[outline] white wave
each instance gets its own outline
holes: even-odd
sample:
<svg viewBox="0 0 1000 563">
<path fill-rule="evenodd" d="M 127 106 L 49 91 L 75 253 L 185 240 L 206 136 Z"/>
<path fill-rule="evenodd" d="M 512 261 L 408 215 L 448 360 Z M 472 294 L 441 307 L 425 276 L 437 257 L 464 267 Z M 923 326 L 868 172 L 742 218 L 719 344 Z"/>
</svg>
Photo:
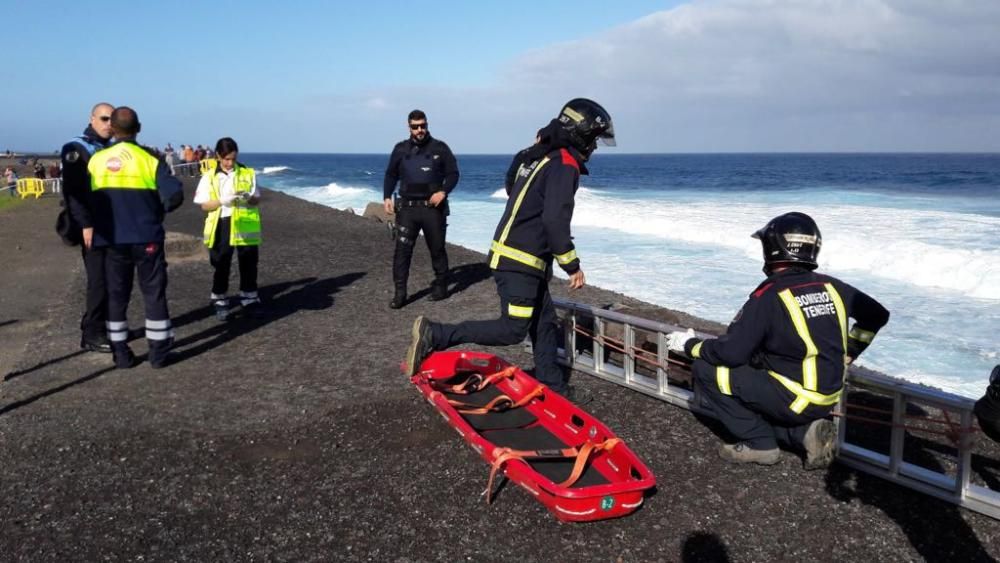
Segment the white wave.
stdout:
<svg viewBox="0 0 1000 563">
<path fill-rule="evenodd" d="M 728 204 L 698 201 L 689 197 L 684 201 L 662 199 L 641 201 L 607 197 L 595 191 L 580 188 L 574 214 L 574 225 L 619 231 L 635 235 L 737 249 L 749 258 L 760 260 L 760 245 L 749 236 L 772 216 L 792 210 L 804 211 L 816 219 L 824 235 L 824 248 L 820 255 L 821 268 L 832 271 L 863 271 L 873 276 L 891 279 L 918 286 L 955 291 L 974 298 L 1000 300 L 1000 250 L 996 249 L 995 240 L 1000 228 L 1000 218 L 952 212 L 911 210 L 849 205 L 825 205 L 818 207 L 806 203 L 780 206 L 740 202 L 736 197 Z"/>
<path fill-rule="evenodd" d="M 351 208 L 356 209 L 363 209 L 371 201 L 382 202 L 382 196 L 381 191 L 370 187 L 342 186 L 334 181 L 324 186 L 297 188 L 290 188 L 283 190 L 290 194 L 311 201 L 339 209 Z"/>
<path fill-rule="evenodd" d="M 272 174 L 284 171 L 289 169 L 291 167 L 285 166 L 266 166 L 261 169 L 261 174 Z"/>
</svg>

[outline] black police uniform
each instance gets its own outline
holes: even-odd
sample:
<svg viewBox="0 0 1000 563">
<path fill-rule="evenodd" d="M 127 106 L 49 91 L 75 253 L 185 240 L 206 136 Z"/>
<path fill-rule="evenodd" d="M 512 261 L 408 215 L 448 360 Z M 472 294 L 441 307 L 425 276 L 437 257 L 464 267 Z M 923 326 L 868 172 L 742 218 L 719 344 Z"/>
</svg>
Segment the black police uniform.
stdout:
<svg viewBox="0 0 1000 563">
<path fill-rule="evenodd" d="M 110 139 L 102 139 L 89 124 L 82 134 L 63 145 L 60 155 L 62 166 L 62 190 L 67 219 L 60 227 L 60 234 L 67 243 L 81 245 L 81 253 L 87 278 L 86 287 L 85 307 L 80 324 L 82 335 L 81 346 L 110 351 L 107 347 L 106 325 L 108 304 L 105 277 L 105 249 L 94 247 L 88 250 L 82 243 L 82 228 L 93 228 L 90 195 L 90 180 L 87 165 L 93 153 L 108 146 Z"/>
<path fill-rule="evenodd" d="M 428 202 L 431 195 L 439 191 L 450 194 L 459 181 L 459 172 L 456 159 L 447 144 L 428 135 L 420 143 L 411 138 L 394 145 L 386 171 L 384 182 L 384 199 L 392 198 L 397 182 L 400 182 L 399 197 L 396 203 L 396 218 L 397 236 L 393 264 L 393 278 L 397 292 L 405 294 L 414 245 L 419 234 L 423 232 L 430 254 L 435 277 L 435 287 L 440 297 L 446 293 L 448 265 L 445 243 L 448 209 L 447 198 L 435 208 Z"/>
<path fill-rule="evenodd" d="M 126 368 L 134 365 L 134 358 L 127 345 L 127 310 L 136 273 L 143 296 L 145 311 L 145 328 L 149 349 L 149 361 L 152 367 L 164 366 L 173 340 L 173 332 L 166 299 L 167 267 L 164 251 L 165 232 L 163 224 L 164 215 L 180 206 L 183 201 L 182 183 L 171 174 L 167 164 L 160 158 L 155 166 L 155 178 L 144 178 L 145 183 L 155 184 L 155 189 L 132 189 L 113 186 L 98 187 L 92 173 L 92 192 L 94 232 L 94 247 L 107 248 L 106 273 L 109 300 L 107 329 L 117 367 Z M 132 160 L 143 151 L 152 156 L 148 150 L 130 141 L 117 141 L 93 157 L 92 168 L 104 159 L 104 153 L 127 143 L 130 154 L 122 153 L 121 160 Z"/>
<path fill-rule="evenodd" d="M 496 230 L 489 257 L 501 303 L 500 318 L 487 321 L 469 321 L 454 325 L 431 323 L 432 347 L 438 351 L 461 343 L 475 343 L 485 345 L 512 345 L 520 342 L 529 334 L 533 344 L 536 379 L 558 393 L 565 393 L 566 383 L 557 362 L 559 331 L 555 312 L 548 286 L 554 259 L 566 273 L 572 274 L 581 269 L 570 232 L 575 193 L 578 189 L 583 158 L 575 148 L 553 149 L 542 158 L 520 166 L 503 215 Z"/>
<path fill-rule="evenodd" d="M 694 383 L 700 395 L 713 409 L 722 423 L 738 441 L 747 442 L 754 450 L 771 450 L 779 444 L 801 450 L 809 423 L 828 415 L 839 399 L 847 369 L 846 357 L 855 358 L 866 349 L 879 329 L 888 322 L 889 312 L 873 298 L 836 278 L 794 266 L 772 274 L 755 289 L 723 336 L 708 340 L 690 339 L 685 346 L 685 352 L 696 360 L 693 365 Z M 857 321 L 848 332 L 848 317 Z"/>
</svg>

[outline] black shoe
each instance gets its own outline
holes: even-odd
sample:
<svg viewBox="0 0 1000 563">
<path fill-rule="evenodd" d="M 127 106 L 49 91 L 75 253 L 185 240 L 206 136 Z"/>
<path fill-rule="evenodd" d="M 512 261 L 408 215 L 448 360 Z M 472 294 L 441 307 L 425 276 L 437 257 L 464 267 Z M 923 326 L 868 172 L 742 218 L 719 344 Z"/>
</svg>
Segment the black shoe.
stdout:
<svg viewBox="0 0 1000 563">
<path fill-rule="evenodd" d="M 118 369 L 129 369 L 139 364 L 139 362 L 131 349 L 126 346 L 118 347 L 113 350 L 115 367 Z"/>
<path fill-rule="evenodd" d="M 168 353 L 161 357 L 156 360 L 150 359 L 149 364 L 152 369 L 161 369 L 171 364 L 174 358 L 172 353 Z"/>
<path fill-rule="evenodd" d="M 259 299 L 252 302 L 243 305 L 243 308 L 246 314 L 251 318 L 258 319 L 263 318 L 264 314 L 264 309 L 262 304 Z"/>
<path fill-rule="evenodd" d="M 219 321 L 227 321 L 229 314 L 228 299 L 222 298 L 224 299 L 218 299 L 212 300 L 212 305 L 216 319 Z"/>
<path fill-rule="evenodd" d="M 418 316 L 415 320 L 411 331 L 412 339 L 411 344 L 407 351 L 406 362 L 407 375 L 411 377 L 417 373 L 422 362 L 433 350 L 433 338 L 430 321 L 422 316 Z"/>
<path fill-rule="evenodd" d="M 80 349 L 91 352 L 108 353 L 112 352 L 110 341 L 108 339 L 105 335 L 98 336 L 89 338 L 85 336 L 81 338 Z"/>
<path fill-rule="evenodd" d="M 592 402 L 594 398 L 593 395 L 581 388 L 575 386 L 567 385 L 565 389 L 559 394 L 572 403 L 578 406 L 583 406 Z"/>
<path fill-rule="evenodd" d="M 395 309 L 399 309 L 406 305 L 407 296 L 405 291 L 396 290 L 396 291 L 392 300 L 390 303 L 390 308 Z"/>
<path fill-rule="evenodd" d="M 439 301 L 447 299 L 448 295 L 447 283 L 439 283 L 435 282 L 432 287 L 432 292 L 428 299 L 430 301 Z"/>
</svg>

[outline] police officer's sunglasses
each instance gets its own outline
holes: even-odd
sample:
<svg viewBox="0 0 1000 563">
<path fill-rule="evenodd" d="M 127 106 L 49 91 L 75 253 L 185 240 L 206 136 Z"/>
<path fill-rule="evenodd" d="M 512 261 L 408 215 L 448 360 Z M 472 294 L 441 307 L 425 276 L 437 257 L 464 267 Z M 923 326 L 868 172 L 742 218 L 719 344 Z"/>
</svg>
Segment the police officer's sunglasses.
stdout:
<svg viewBox="0 0 1000 563">
<path fill-rule="evenodd" d="M 427 130 L 428 126 L 428 123 L 424 122 L 426 123 L 421 123 L 409 124 L 409 128 L 412 130 L 417 130 L 422 129 Z"/>
</svg>

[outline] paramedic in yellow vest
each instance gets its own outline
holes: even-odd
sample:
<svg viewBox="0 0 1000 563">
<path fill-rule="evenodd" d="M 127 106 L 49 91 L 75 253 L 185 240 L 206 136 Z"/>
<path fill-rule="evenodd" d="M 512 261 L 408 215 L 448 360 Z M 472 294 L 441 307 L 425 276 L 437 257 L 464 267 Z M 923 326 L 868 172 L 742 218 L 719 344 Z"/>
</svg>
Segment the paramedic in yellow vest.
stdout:
<svg viewBox="0 0 1000 563">
<path fill-rule="evenodd" d="M 766 279 L 755 288 L 723 336 L 702 340 L 690 332 L 673 332 L 668 335 L 668 349 L 695 358 L 692 368 L 696 396 L 711 407 L 722 424 L 735 439 L 735 443 L 721 445 L 719 457 L 731 462 L 770 465 L 781 461 L 779 445 L 805 453 L 806 470 L 828 467 L 836 452 L 837 427 L 828 417 L 841 396 L 848 365 L 864 351 L 889 319 L 889 312 L 875 299 L 837 278 L 815 272 L 822 239 L 817 224 L 805 213 L 791 212 L 774 218 L 752 236 L 762 242 Z M 849 328 L 849 319 L 856 323 Z"/>
<path fill-rule="evenodd" d="M 217 160 L 208 160 L 205 173 L 201 176 L 194 199 L 208 214 L 204 230 L 204 241 L 209 250 L 210 262 L 214 269 L 213 284 L 210 297 L 217 319 L 224 322 L 230 314 L 229 299 L 227 295 L 232 257 L 235 249 L 239 265 L 240 287 L 239 301 L 244 310 L 253 317 L 260 317 L 261 309 L 257 282 L 261 225 L 259 207 L 260 196 L 256 183 L 254 170 L 237 162 L 238 148 L 236 141 L 228 137 L 218 140 L 215 151 Z"/>
<path fill-rule="evenodd" d="M 181 181 L 172 176 L 166 163 L 138 144 L 136 138 L 142 126 L 135 111 L 123 106 L 111 112 L 111 125 L 115 143 L 91 155 L 87 166 L 91 181 L 91 220 L 93 229 L 91 244 L 94 248 L 106 248 L 105 275 L 108 294 L 107 328 L 115 365 L 122 369 L 133 367 L 138 362 L 128 345 L 127 311 L 134 279 L 137 273 L 145 308 L 145 333 L 149 346 L 148 362 L 155 369 L 167 365 L 174 336 L 166 299 L 167 271 L 164 249 L 165 232 L 163 225 L 164 215 L 180 206 L 184 198 Z"/>
</svg>

